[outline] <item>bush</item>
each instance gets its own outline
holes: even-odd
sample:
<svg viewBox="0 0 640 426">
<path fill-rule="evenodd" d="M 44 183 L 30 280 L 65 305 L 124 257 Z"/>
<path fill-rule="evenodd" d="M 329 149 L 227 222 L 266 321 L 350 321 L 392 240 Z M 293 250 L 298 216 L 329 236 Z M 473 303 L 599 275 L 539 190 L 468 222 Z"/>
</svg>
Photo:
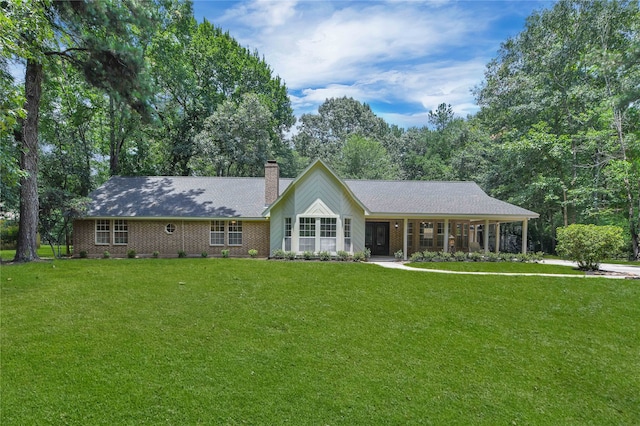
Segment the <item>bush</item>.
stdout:
<svg viewBox="0 0 640 426">
<path fill-rule="evenodd" d="M 277 259 L 284 259 L 285 255 L 285 251 L 281 249 L 275 249 L 272 254 L 272 258 Z"/>
<path fill-rule="evenodd" d="M 136 251 L 133 249 L 131 249 L 127 251 L 127 257 L 130 258 L 136 258 Z"/>
<path fill-rule="evenodd" d="M 0 247 L 3 249 L 15 249 L 17 244 L 18 232 L 18 225 L 8 225 L 3 221 L 0 227 Z"/>
<path fill-rule="evenodd" d="M 359 251 L 357 252 L 355 252 L 353 256 L 353 261 L 355 262 L 359 262 L 366 261 L 365 251 Z"/>
<path fill-rule="evenodd" d="M 288 260 L 295 260 L 296 256 L 296 253 L 293 251 L 288 251 L 284 253 L 284 257 Z"/>
<path fill-rule="evenodd" d="M 187 253 L 183 250 L 179 250 L 181 251 L 178 251 L 178 257 L 181 258 L 185 258 L 187 257 Z"/>
<path fill-rule="evenodd" d="M 208 253 L 204 251 L 201 253 L 201 257 L 203 258 L 207 258 L 208 257 Z"/>
<path fill-rule="evenodd" d="M 326 251 L 322 251 L 319 253 L 319 257 L 321 261 L 327 261 L 331 260 L 331 256 L 330 252 Z"/>
<path fill-rule="evenodd" d="M 82 258 L 87 258 L 88 256 L 88 252 L 85 250 L 81 250 L 79 253 L 79 257 Z"/>
<path fill-rule="evenodd" d="M 365 259 L 366 260 L 368 261 L 371 257 L 371 250 L 369 248 L 365 248 L 363 252 Z"/>
<path fill-rule="evenodd" d="M 498 254 L 494 252 L 487 252 L 489 253 L 485 253 L 484 258 L 485 261 L 490 262 L 498 262 L 502 260 L 499 254 Z"/>
<path fill-rule="evenodd" d="M 103 253 L 103 258 L 107 259 L 111 257 L 111 256 L 110 252 L 105 250 Z"/>
<path fill-rule="evenodd" d="M 615 226 L 603 226 L 575 224 L 565 227 L 557 228 L 557 242 L 556 251 L 561 256 L 565 257 L 578 263 L 578 267 L 583 270 L 598 270 L 600 264 L 604 259 L 618 255 L 624 244 L 623 230 L 619 227 Z"/>
<path fill-rule="evenodd" d="M 349 253 L 345 251 L 339 250 L 341 251 L 337 251 L 337 260 L 341 261 L 345 261 L 349 259 Z"/>
<path fill-rule="evenodd" d="M 404 256 L 404 254 L 402 250 L 399 250 L 394 253 L 395 260 L 396 259 L 398 261 L 403 260 Z"/>
<path fill-rule="evenodd" d="M 438 257 L 439 253 L 434 251 L 425 250 L 422 254 L 423 256 L 423 260 L 426 262 L 431 262 L 435 260 Z"/>
<path fill-rule="evenodd" d="M 225 249 L 221 250 L 222 259 L 223 258 L 228 258 L 229 256 L 230 251 L 228 249 Z"/>
<path fill-rule="evenodd" d="M 480 252 L 473 252 L 469 254 L 469 258 L 470 260 L 475 262 L 479 262 L 483 260 L 483 254 Z"/>
<path fill-rule="evenodd" d="M 450 252 L 446 252 L 442 251 L 440 252 L 438 252 L 436 258 L 443 262 L 448 262 L 453 260 L 453 256 Z"/>
<path fill-rule="evenodd" d="M 258 253 L 258 250 L 254 249 L 250 249 L 248 252 L 249 256 L 252 258 L 253 258 L 257 257 Z"/>
<path fill-rule="evenodd" d="M 159 251 L 155 251 L 152 253 L 152 257 L 154 258 L 158 258 L 160 254 Z"/>
<path fill-rule="evenodd" d="M 311 260 L 313 257 L 313 252 L 309 251 L 305 251 L 304 253 L 303 251 L 303 259 L 307 260 Z"/>
<path fill-rule="evenodd" d="M 410 259 L 411 262 L 423 262 L 424 260 L 424 256 L 422 252 L 415 252 L 411 254 Z"/>
<path fill-rule="evenodd" d="M 454 253 L 454 258 L 455 260 L 460 262 L 468 260 L 467 259 L 467 255 L 465 252 L 461 251 L 458 251 Z"/>
</svg>

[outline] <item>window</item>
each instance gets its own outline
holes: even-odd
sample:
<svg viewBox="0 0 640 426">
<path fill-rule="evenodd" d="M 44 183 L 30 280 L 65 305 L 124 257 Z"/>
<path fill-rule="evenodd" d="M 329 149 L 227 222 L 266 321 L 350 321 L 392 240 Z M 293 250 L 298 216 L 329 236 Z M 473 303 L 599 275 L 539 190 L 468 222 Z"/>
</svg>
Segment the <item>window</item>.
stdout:
<svg viewBox="0 0 640 426">
<path fill-rule="evenodd" d="M 352 251 L 351 242 L 351 218 L 344 218 L 343 228 L 344 236 L 344 250 L 350 252 Z"/>
<path fill-rule="evenodd" d="M 236 221 L 234 220 L 229 222 L 228 231 L 228 245 L 242 245 L 242 221 Z"/>
<path fill-rule="evenodd" d="M 463 249 L 468 247 L 469 235 L 469 224 L 467 223 L 461 224 L 456 224 L 456 229 L 457 247 Z"/>
<path fill-rule="evenodd" d="M 165 230 L 166 233 L 171 235 L 172 234 L 175 232 L 176 228 L 176 227 L 174 224 L 170 223 L 166 225 Z"/>
<path fill-rule="evenodd" d="M 407 225 L 407 244 L 409 248 L 413 247 L 413 222 L 408 222 Z"/>
<path fill-rule="evenodd" d="M 289 217 L 284 219 L 284 250 L 287 251 L 291 251 L 291 247 L 292 227 L 292 218 Z"/>
<path fill-rule="evenodd" d="M 95 235 L 95 243 L 101 245 L 105 245 L 110 244 L 110 220 L 96 220 Z"/>
<path fill-rule="evenodd" d="M 336 252 L 336 245 L 337 223 L 337 218 L 320 218 L 320 251 Z"/>
<path fill-rule="evenodd" d="M 128 224 L 126 220 L 114 220 L 114 244 L 119 245 L 126 245 L 128 242 Z"/>
<path fill-rule="evenodd" d="M 438 224 L 437 222 L 437 246 L 442 248 L 443 246 L 444 248 L 444 224 L 443 222 L 439 222 Z"/>
<path fill-rule="evenodd" d="M 216 220 L 211 222 L 210 245 L 215 245 L 220 246 L 224 245 L 225 241 L 225 225 L 224 221 Z"/>
<path fill-rule="evenodd" d="M 434 233 L 434 226 L 433 222 L 421 222 L 420 227 L 420 234 L 419 238 L 420 238 L 419 242 L 420 248 L 432 248 L 434 240 L 433 241 Z"/>
<path fill-rule="evenodd" d="M 315 218 L 303 217 L 300 218 L 299 249 L 301 251 L 308 251 L 315 252 L 315 243 L 316 229 Z"/>
</svg>

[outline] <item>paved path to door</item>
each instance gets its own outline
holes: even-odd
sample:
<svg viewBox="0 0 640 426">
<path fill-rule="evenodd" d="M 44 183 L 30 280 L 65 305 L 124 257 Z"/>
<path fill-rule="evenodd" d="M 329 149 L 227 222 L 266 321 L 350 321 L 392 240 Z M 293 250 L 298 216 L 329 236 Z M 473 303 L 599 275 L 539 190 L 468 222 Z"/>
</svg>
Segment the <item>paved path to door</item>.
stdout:
<svg viewBox="0 0 640 426">
<path fill-rule="evenodd" d="M 386 268 L 404 270 L 416 272 L 425 272 L 451 274 L 466 275 L 491 275 L 514 276 L 538 276 L 576 278 L 599 278 L 622 279 L 640 279 L 640 267 L 623 265 L 607 264 L 601 264 L 600 270 L 604 272 L 610 272 L 613 274 L 587 274 L 583 275 L 569 274 L 533 273 L 511 273 L 489 272 L 468 272 L 417 268 L 411 267 L 402 262 L 386 261 L 374 259 L 368 262 Z M 577 267 L 577 263 L 561 260 L 550 259 L 542 261 L 543 264 L 563 265 Z"/>
</svg>

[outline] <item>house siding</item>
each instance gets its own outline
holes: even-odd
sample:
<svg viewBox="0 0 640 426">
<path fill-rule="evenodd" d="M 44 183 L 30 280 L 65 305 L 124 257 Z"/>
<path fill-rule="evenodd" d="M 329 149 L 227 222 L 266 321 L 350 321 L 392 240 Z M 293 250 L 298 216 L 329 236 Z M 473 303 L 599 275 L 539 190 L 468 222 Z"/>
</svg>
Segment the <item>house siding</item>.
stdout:
<svg viewBox="0 0 640 426">
<path fill-rule="evenodd" d="M 365 232 L 365 222 L 363 209 L 353 198 L 341 182 L 323 168 L 319 166 L 312 169 L 296 183 L 281 201 L 271 211 L 271 234 L 270 249 L 272 254 L 276 250 L 283 248 L 284 228 L 284 218 L 291 217 L 293 221 L 294 237 L 299 227 L 296 221 L 298 216 L 306 212 L 319 200 L 339 218 L 338 229 L 338 250 L 343 250 L 343 229 L 344 217 L 352 219 L 352 252 L 364 250 Z M 294 242 L 292 249 L 297 246 Z"/>
<path fill-rule="evenodd" d="M 128 225 L 128 245 L 114 245 L 112 238 L 110 244 L 104 245 L 95 244 L 95 220 L 86 219 L 74 221 L 74 255 L 78 256 L 80 252 L 85 251 L 91 257 L 101 257 L 107 250 L 113 257 L 126 257 L 128 250 L 135 250 L 138 256 L 146 257 L 157 251 L 161 257 L 177 257 L 179 251 L 184 251 L 189 256 L 199 256 L 203 253 L 213 256 L 221 256 L 221 250 L 229 250 L 230 256 L 248 256 L 248 250 L 257 249 L 259 256 L 268 256 L 269 250 L 269 221 L 242 221 L 243 231 L 243 244 L 239 246 L 210 246 L 210 221 L 152 220 L 135 220 L 127 219 Z M 177 228 L 172 235 L 164 231 L 167 223 L 173 223 Z"/>
</svg>

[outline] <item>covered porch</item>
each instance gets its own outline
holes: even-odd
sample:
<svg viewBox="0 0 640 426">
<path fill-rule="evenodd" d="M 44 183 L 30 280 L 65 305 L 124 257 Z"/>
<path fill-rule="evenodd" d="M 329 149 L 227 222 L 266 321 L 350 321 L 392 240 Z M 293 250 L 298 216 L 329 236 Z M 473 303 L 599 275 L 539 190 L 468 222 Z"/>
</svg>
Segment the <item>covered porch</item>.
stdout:
<svg viewBox="0 0 640 426">
<path fill-rule="evenodd" d="M 464 252 L 482 252 L 499 251 L 501 246 L 501 224 L 517 222 L 521 224 L 522 236 L 521 252 L 526 254 L 528 247 L 528 217 L 409 217 L 379 217 L 381 218 L 370 217 L 366 218 L 365 241 L 365 247 L 371 250 L 372 255 L 383 256 L 392 256 L 401 250 L 406 261 L 412 253 L 425 251 Z"/>
</svg>

